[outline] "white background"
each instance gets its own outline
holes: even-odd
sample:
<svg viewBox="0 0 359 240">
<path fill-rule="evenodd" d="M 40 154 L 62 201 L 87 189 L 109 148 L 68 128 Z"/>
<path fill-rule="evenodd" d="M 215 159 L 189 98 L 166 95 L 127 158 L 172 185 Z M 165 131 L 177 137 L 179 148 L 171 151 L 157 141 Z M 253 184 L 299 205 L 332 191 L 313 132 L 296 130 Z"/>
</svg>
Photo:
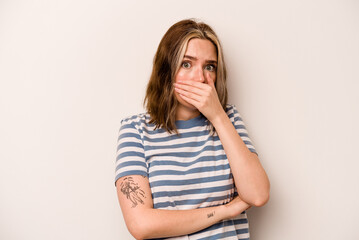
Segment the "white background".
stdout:
<svg viewBox="0 0 359 240">
<path fill-rule="evenodd" d="M 271 181 L 271 198 L 266 206 L 249 210 L 251 240 L 359 239 L 358 220 L 359 206 L 358 148 L 359 118 L 359 2 L 350 0 L 246 1 L 152 1 L 84 0 L 40 1 L 0 0 L 0 240 L 121 239 L 132 239 L 125 226 L 117 200 L 114 182 L 115 153 L 118 128 L 123 117 L 143 112 L 142 102 L 152 66 L 152 59 L 162 36 L 172 24 L 185 18 L 196 17 L 211 25 L 222 41 L 229 74 L 228 82 L 230 102 L 237 106 Z"/>
</svg>

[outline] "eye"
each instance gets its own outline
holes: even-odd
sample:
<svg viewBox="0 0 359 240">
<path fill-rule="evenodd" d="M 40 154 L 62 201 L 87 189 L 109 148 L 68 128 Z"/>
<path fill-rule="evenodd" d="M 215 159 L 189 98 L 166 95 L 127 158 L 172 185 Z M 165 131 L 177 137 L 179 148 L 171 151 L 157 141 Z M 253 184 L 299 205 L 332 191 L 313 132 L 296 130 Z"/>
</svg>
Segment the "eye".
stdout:
<svg viewBox="0 0 359 240">
<path fill-rule="evenodd" d="M 213 71 L 216 69 L 216 66 L 212 64 L 208 64 L 210 65 L 206 65 L 205 69 L 212 72 Z"/>
<path fill-rule="evenodd" d="M 189 62 L 183 62 L 182 65 L 183 68 L 190 68 L 191 67 L 191 63 Z"/>
</svg>

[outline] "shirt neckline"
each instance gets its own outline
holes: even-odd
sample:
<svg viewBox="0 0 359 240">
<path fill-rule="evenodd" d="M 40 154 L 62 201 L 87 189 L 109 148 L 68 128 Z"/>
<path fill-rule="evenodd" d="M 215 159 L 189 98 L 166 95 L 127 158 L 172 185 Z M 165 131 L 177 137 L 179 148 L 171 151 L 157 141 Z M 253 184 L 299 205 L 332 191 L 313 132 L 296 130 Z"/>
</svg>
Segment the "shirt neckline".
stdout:
<svg viewBox="0 0 359 240">
<path fill-rule="evenodd" d="M 188 120 L 176 120 L 175 123 L 177 127 L 177 128 L 181 128 L 195 126 L 200 124 L 198 123 L 203 123 L 206 119 L 203 114 L 200 113 L 199 116 L 192 118 Z"/>
</svg>

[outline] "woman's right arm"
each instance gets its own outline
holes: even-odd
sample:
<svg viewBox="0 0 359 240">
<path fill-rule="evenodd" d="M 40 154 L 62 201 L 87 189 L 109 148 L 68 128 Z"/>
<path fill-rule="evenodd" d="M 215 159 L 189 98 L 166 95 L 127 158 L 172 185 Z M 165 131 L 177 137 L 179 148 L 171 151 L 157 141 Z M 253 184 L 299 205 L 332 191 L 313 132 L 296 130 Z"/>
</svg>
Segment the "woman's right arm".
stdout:
<svg viewBox="0 0 359 240">
<path fill-rule="evenodd" d="M 127 227 L 130 232 L 136 239 L 157 238 L 180 236 L 196 232 L 208 227 L 222 220 L 232 218 L 238 215 L 251 206 L 237 197 L 228 204 L 219 206 L 188 210 L 168 210 L 154 209 L 148 178 L 140 175 L 132 175 L 119 178 L 116 183 L 118 198 Z"/>
</svg>

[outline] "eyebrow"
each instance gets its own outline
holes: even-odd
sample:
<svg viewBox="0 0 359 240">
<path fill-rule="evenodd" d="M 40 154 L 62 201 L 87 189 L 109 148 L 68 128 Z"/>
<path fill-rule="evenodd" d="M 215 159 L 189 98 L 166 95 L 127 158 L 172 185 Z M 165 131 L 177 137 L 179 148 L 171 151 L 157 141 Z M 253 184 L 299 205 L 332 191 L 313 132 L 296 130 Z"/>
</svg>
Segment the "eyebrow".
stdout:
<svg viewBox="0 0 359 240">
<path fill-rule="evenodd" d="M 184 55 L 184 58 L 187 58 L 191 60 L 199 60 L 197 58 L 189 55 Z M 213 63 L 217 64 L 217 61 L 215 60 L 206 60 L 207 63 Z"/>
</svg>

